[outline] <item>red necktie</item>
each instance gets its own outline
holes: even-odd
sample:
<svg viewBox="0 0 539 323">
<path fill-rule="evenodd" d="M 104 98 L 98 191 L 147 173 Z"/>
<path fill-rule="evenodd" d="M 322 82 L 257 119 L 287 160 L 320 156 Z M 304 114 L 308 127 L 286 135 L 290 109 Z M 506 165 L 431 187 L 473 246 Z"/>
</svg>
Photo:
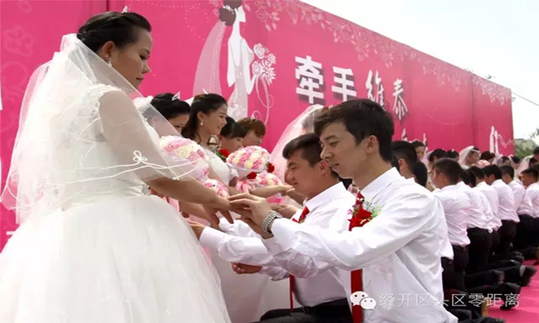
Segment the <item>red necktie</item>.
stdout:
<svg viewBox="0 0 539 323">
<path fill-rule="evenodd" d="M 294 307 L 293 296 L 294 281 L 294 277 L 295 276 L 291 275 L 289 277 L 289 282 L 290 286 L 289 291 L 290 307 L 290 311 L 292 312 Z M 301 224 L 305 219 L 309 211 L 307 207 L 304 207 L 304 208 L 299 218 L 299 220 L 294 219 L 291 221 L 296 222 Z"/>
<path fill-rule="evenodd" d="M 360 269 L 351 272 L 351 290 L 352 294 L 358 291 L 363 291 L 362 276 L 362 270 Z M 355 305 L 357 306 L 352 306 L 352 314 L 354 323 L 359 323 L 363 322 L 363 314 L 361 306 Z M 362 209 L 363 205 L 364 198 L 361 193 L 358 192 L 356 200 L 356 206 Z M 359 227 L 363 225 L 354 224 L 354 220 L 350 222 L 349 231 L 351 231 L 355 227 Z"/>
</svg>

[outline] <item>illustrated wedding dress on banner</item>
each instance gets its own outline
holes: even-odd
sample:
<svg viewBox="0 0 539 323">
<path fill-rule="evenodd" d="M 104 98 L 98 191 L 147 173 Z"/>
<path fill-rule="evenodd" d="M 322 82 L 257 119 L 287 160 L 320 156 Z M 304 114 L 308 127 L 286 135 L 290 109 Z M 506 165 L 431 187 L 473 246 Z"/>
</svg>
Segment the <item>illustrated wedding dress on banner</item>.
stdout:
<svg viewBox="0 0 539 323">
<path fill-rule="evenodd" d="M 0 323 L 229 323 L 218 279 L 190 228 L 172 207 L 160 198 L 148 194 L 144 180 L 165 176 L 186 179 L 189 165 L 166 165 L 156 148 L 159 138 L 158 132 L 147 124 L 126 95 L 139 95 L 120 75 L 81 43 L 74 34 L 63 37 L 61 51 L 29 82 L 37 85 L 26 96 L 21 116 L 24 121 L 18 135 L 7 189 L 3 196 L 3 203 L 16 208 L 21 224 L 0 255 Z"/>
</svg>

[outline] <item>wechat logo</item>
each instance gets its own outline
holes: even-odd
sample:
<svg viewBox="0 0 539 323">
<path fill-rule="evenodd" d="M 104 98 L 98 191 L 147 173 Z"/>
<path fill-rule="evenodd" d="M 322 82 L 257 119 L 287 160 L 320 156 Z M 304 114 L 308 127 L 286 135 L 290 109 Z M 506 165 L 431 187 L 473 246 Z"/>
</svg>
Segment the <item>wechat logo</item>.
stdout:
<svg viewBox="0 0 539 323">
<path fill-rule="evenodd" d="M 368 310 L 372 310 L 376 307 L 377 303 L 376 302 L 373 298 L 369 297 L 367 293 L 360 291 L 356 292 L 355 292 L 350 296 L 350 300 L 352 304 L 352 306 L 359 306 L 363 309 Z"/>
</svg>

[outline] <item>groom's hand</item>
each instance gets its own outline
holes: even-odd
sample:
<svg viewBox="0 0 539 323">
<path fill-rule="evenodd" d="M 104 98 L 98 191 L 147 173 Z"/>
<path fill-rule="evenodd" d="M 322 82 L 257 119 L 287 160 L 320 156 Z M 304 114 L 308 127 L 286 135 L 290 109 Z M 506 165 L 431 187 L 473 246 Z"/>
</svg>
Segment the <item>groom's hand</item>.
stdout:
<svg viewBox="0 0 539 323">
<path fill-rule="evenodd" d="M 270 205 L 266 199 L 254 196 L 247 193 L 240 194 L 229 197 L 230 204 L 231 204 L 235 212 L 239 213 L 243 217 L 250 219 L 252 222 L 258 226 L 261 226 L 262 222 L 268 215 L 272 210 Z"/>
<path fill-rule="evenodd" d="M 232 263 L 232 269 L 238 274 L 251 274 L 258 273 L 262 268 L 262 266 L 258 266 L 242 264 L 240 263 Z"/>
</svg>

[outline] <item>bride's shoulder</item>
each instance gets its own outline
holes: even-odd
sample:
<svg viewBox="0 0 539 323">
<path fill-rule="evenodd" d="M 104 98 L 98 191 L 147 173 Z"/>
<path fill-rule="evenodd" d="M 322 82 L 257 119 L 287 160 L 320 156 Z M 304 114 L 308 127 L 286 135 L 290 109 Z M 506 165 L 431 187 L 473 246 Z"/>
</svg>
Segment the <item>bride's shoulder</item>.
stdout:
<svg viewBox="0 0 539 323">
<path fill-rule="evenodd" d="M 91 86 L 86 94 L 88 96 L 92 98 L 94 98 L 98 100 L 105 96 L 128 96 L 119 88 L 114 86 L 103 84 L 96 84 L 98 85 Z"/>
</svg>

